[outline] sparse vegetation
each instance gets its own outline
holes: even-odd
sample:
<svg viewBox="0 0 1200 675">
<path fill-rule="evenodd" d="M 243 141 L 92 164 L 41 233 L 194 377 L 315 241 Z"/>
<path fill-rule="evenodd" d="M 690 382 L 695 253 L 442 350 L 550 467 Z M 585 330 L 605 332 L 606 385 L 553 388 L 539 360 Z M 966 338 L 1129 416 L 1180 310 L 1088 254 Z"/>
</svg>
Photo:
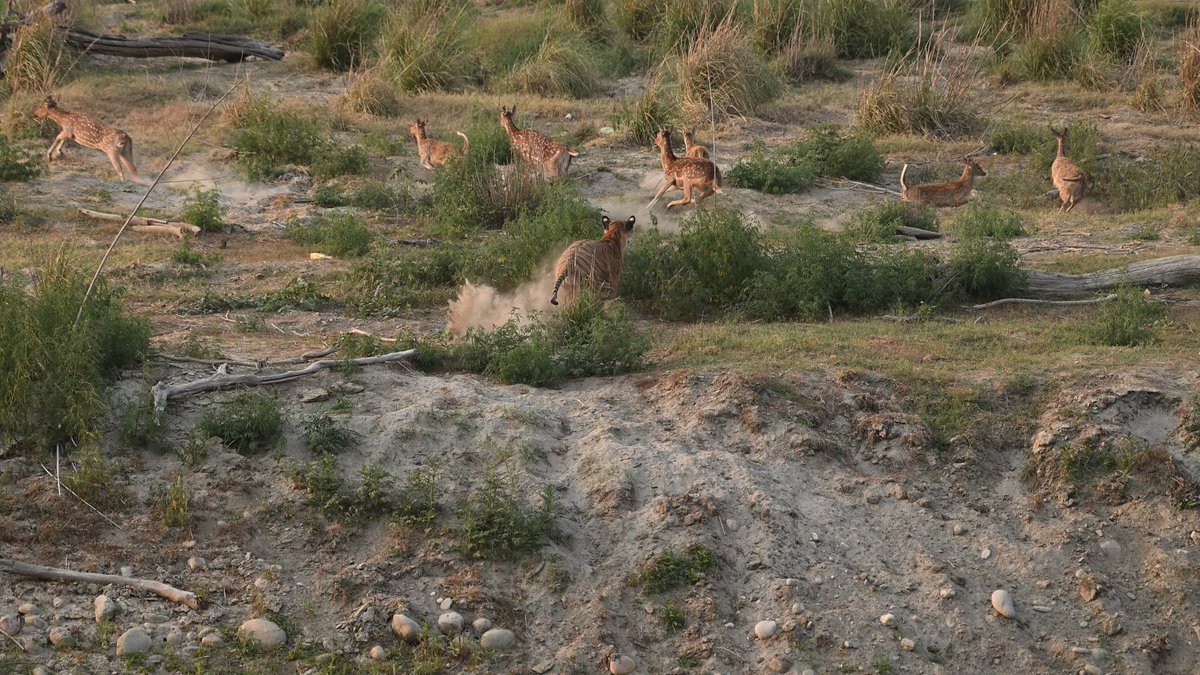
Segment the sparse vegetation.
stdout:
<svg viewBox="0 0 1200 675">
<path fill-rule="evenodd" d="M 362 435 L 348 428 L 342 423 L 327 413 L 320 413 L 304 418 L 301 425 L 303 429 L 303 439 L 309 451 L 318 455 L 335 455 L 354 448 L 358 446 L 362 439 Z"/>
<path fill-rule="evenodd" d="M 181 220 L 200 228 L 202 232 L 221 232 L 226 227 L 223 221 L 224 209 L 219 203 L 220 193 L 216 187 L 206 190 L 196 185 L 188 192 L 181 213 Z"/>
<path fill-rule="evenodd" d="M 677 633 L 683 629 L 686 625 L 686 618 L 684 612 L 678 605 L 668 602 L 662 606 L 659 612 L 659 621 L 665 631 L 671 634 Z"/>
<path fill-rule="evenodd" d="M 957 224 L 957 229 L 959 236 L 965 239 L 982 237 L 1006 240 L 1020 236 L 1025 233 L 1022 217 L 1015 211 L 998 207 L 985 206 L 976 202 L 968 205 Z"/>
<path fill-rule="evenodd" d="M 154 506 L 154 510 L 162 524 L 169 528 L 179 528 L 187 525 L 189 518 L 189 506 L 191 502 L 191 497 L 186 483 L 182 474 L 178 474 L 172 478 L 169 484 L 158 486 L 151 491 L 151 498 Z"/>
<path fill-rule="evenodd" d="M 727 176 L 732 186 L 758 189 L 768 194 L 804 192 L 814 184 L 817 177 L 840 178 L 863 181 L 875 181 L 883 170 L 884 163 L 882 155 L 870 137 L 861 133 L 848 133 L 836 126 L 827 124 L 811 127 L 805 137 L 769 154 L 761 143 L 756 145 L 749 156 L 731 169 Z"/>
<path fill-rule="evenodd" d="M 666 552 L 661 554 L 642 569 L 633 579 L 635 584 L 641 586 L 646 593 L 660 594 L 680 587 L 693 585 L 699 581 L 701 574 L 709 571 L 716 563 L 716 559 L 712 552 L 703 545 L 694 544 L 681 554 Z"/>
<path fill-rule="evenodd" d="M 207 409 L 196 426 L 198 432 L 221 439 L 225 444 L 243 454 L 254 454 L 274 448 L 282 440 L 283 416 L 278 401 L 270 396 L 253 391 L 240 394 L 224 404 Z"/>
<path fill-rule="evenodd" d="M 934 232 L 938 231 L 936 211 L 933 207 L 914 208 L 908 203 L 897 201 L 890 201 L 855 213 L 846 230 L 847 235 L 856 241 L 867 242 L 887 243 L 896 241 L 898 227 L 911 227 Z"/>
<path fill-rule="evenodd" d="M 1104 304 L 1091 325 L 1088 334 L 1091 341 L 1097 344 L 1112 346 L 1137 346 L 1147 344 L 1157 339 L 1165 313 L 1164 307 L 1149 298 L 1139 290 L 1131 286 L 1122 286 L 1115 291 L 1116 299 Z"/>
<path fill-rule="evenodd" d="M 39 159 L 23 152 L 7 138 L 4 143 L 0 144 L 0 181 L 13 181 L 28 180 L 36 177 L 42 173 L 42 165 Z M 0 184 L 0 190 L 5 189 Z"/>
<path fill-rule="evenodd" d="M 299 244 L 313 247 L 324 253 L 340 257 L 360 257 L 368 252 L 374 235 L 359 218 L 352 214 L 344 213 L 321 214 L 308 223 L 292 222 L 287 225 L 287 237 Z"/>
<path fill-rule="evenodd" d="M 166 436 L 167 428 L 164 416 L 156 411 L 150 391 L 146 390 L 129 399 L 122 401 L 118 418 L 118 429 L 122 442 L 129 447 L 146 449 L 156 453 L 165 453 L 170 447 Z"/>
<path fill-rule="evenodd" d="M 492 468 L 469 498 L 460 503 L 458 510 L 461 525 L 460 536 L 464 550 L 478 559 L 505 559 L 536 551 L 544 545 L 553 532 L 558 509 L 553 487 L 546 485 L 540 492 L 540 504 L 536 507 L 525 500 L 513 474 L 503 475 Z"/>
</svg>

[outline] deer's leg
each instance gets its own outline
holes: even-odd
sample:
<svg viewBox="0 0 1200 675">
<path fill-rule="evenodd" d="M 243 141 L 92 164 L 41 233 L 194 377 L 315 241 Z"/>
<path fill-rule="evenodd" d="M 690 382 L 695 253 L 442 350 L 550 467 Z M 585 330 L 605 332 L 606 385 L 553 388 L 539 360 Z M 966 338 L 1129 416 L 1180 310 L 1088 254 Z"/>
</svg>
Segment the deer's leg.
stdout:
<svg viewBox="0 0 1200 675">
<path fill-rule="evenodd" d="M 678 205 L 685 205 L 689 203 L 693 200 L 692 185 L 690 181 L 684 180 L 683 185 L 684 196 L 680 199 L 669 203 L 667 206 L 668 209 Z"/>
<path fill-rule="evenodd" d="M 51 145 L 46 154 L 47 162 L 54 158 L 62 156 L 62 146 L 70 139 L 70 135 L 64 129 L 54 140 Z"/>
<path fill-rule="evenodd" d="M 659 198 L 667 191 L 677 186 L 674 181 L 664 183 L 664 184 L 660 190 L 656 193 L 653 199 L 657 200 Z"/>
<path fill-rule="evenodd" d="M 119 149 L 114 147 L 107 150 L 105 152 L 118 176 L 118 180 L 125 181 L 125 176 L 122 170 L 120 162 L 118 158 L 120 153 Z"/>
</svg>

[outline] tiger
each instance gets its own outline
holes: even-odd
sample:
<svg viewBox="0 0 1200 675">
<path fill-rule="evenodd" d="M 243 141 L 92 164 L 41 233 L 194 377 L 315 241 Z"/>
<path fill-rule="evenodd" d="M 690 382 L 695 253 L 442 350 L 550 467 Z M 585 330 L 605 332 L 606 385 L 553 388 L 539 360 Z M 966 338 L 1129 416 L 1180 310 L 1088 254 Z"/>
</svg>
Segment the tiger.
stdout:
<svg viewBox="0 0 1200 675">
<path fill-rule="evenodd" d="M 556 281 L 550 301 L 550 305 L 559 305 L 558 295 L 565 282 L 570 281 L 564 290 L 565 301 L 572 299 L 582 285 L 586 285 L 596 290 L 606 299 L 615 298 L 622 266 L 623 252 L 635 226 L 635 216 L 631 215 L 626 221 L 612 221 L 606 215 L 600 220 L 605 232 L 600 239 L 576 241 L 569 245 L 559 257 L 555 266 Z"/>
</svg>

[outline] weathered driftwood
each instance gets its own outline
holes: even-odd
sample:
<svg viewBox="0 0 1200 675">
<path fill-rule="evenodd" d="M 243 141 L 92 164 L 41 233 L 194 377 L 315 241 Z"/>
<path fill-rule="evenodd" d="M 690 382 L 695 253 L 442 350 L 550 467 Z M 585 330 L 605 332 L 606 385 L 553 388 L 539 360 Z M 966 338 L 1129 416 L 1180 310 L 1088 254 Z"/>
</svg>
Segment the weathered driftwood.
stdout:
<svg viewBox="0 0 1200 675">
<path fill-rule="evenodd" d="M 1021 304 L 1065 306 L 1098 304 L 1110 301 L 1118 297 L 1114 294 L 1110 294 L 1105 296 L 1091 299 L 1069 300 L 1053 300 L 1022 298 L 1006 298 L 986 303 L 966 306 L 968 309 L 979 310 L 987 309 L 1008 304 Z"/>
<path fill-rule="evenodd" d="M 278 61 L 283 58 L 285 52 L 261 41 L 237 36 L 201 33 L 186 33 L 181 36 L 159 36 L 139 38 L 129 38 L 119 35 L 96 34 L 77 28 L 67 28 L 66 40 L 71 46 L 88 53 L 137 58 L 166 57 L 184 57 L 201 58 L 213 61 L 240 62 L 252 57 Z"/>
<path fill-rule="evenodd" d="M 185 232 L 197 235 L 202 229 L 192 224 L 138 216 L 129 219 L 131 229 L 138 232 L 171 234 L 182 240 Z M 81 214 L 97 219 L 109 221 L 124 222 L 128 216 L 94 211 L 82 208 L 78 208 Z"/>
<path fill-rule="evenodd" d="M 182 604 L 199 611 L 200 607 L 195 594 L 157 581 L 133 578 L 106 574 L 86 573 L 57 568 L 18 562 L 0 557 L 0 569 L 12 574 L 53 581 L 69 581 L 100 584 L 113 584 L 124 585 L 147 590 L 175 603 Z"/>
<path fill-rule="evenodd" d="M 156 411 L 164 411 L 169 400 L 186 397 L 194 394 L 236 386 L 258 386 L 283 383 L 313 374 L 323 369 L 343 365 L 362 366 L 406 360 L 416 353 L 415 348 L 379 356 L 345 360 L 323 360 L 314 362 L 302 369 L 262 375 L 252 374 L 230 375 L 226 364 L 222 364 L 214 375 L 188 383 L 169 385 L 159 381 L 151 390 Z"/>
<path fill-rule="evenodd" d="M 332 347 L 326 349 L 305 353 L 298 357 L 276 360 L 263 360 L 253 361 L 246 359 L 235 359 L 231 358 L 219 359 L 205 359 L 160 353 L 154 355 L 164 360 L 175 362 L 218 366 L 226 364 L 236 366 L 250 367 L 258 369 L 269 366 L 284 365 L 293 365 L 307 362 L 327 356 L 337 352 L 340 348 Z"/>
<path fill-rule="evenodd" d="M 1115 268 L 1077 275 L 1057 273 L 1040 270 L 1027 270 L 1026 275 L 1026 295 L 1035 298 L 1061 298 L 1084 295 L 1112 289 L 1124 284 L 1139 286 L 1180 286 L 1200 282 L 1200 255 L 1181 255 L 1142 261 Z"/>
</svg>

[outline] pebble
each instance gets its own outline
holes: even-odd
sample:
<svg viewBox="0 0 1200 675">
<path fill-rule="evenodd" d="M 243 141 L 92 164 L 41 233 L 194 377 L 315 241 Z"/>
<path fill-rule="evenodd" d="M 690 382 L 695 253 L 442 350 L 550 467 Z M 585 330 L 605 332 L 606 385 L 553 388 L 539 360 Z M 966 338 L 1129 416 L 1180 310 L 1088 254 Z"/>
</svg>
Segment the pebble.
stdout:
<svg viewBox="0 0 1200 675">
<path fill-rule="evenodd" d="M 17 614 L 11 614 L 0 617 L 0 630 L 11 635 L 16 635 L 21 629 L 23 625 L 23 619 L 21 615 Z"/>
<path fill-rule="evenodd" d="M 609 659 L 609 670 L 612 675 L 627 675 L 636 669 L 636 663 L 633 658 L 622 654 L 613 654 Z"/>
<path fill-rule="evenodd" d="M 35 605 L 27 602 L 20 605 L 17 612 L 23 615 L 37 614 L 37 610 Z"/>
<path fill-rule="evenodd" d="M 452 598 L 445 598 L 440 602 L 439 607 L 442 611 L 446 611 L 450 609 L 454 602 Z"/>
<path fill-rule="evenodd" d="M 270 620 L 258 618 L 248 620 L 242 623 L 237 631 L 239 636 L 253 643 L 261 650 L 270 651 L 284 644 L 287 638 L 286 633 L 276 624 Z"/>
<path fill-rule="evenodd" d="M 481 636 L 480 645 L 483 649 L 494 651 L 502 651 L 511 648 L 515 642 L 515 636 L 513 632 L 507 629 L 499 628 L 494 628 L 487 631 Z"/>
<path fill-rule="evenodd" d="M 128 630 L 117 639 L 116 646 L 116 653 L 117 657 L 147 652 L 151 649 L 152 642 L 150 638 L 145 632 L 138 628 L 133 628 Z"/>
<path fill-rule="evenodd" d="M 202 557 L 194 556 L 188 558 L 187 562 L 188 568 L 192 571 L 199 571 L 204 569 L 207 561 Z"/>
<path fill-rule="evenodd" d="M 481 635 L 491 629 L 493 625 L 489 619 L 481 617 L 474 620 L 472 624 L 472 628 L 477 635 Z"/>
<path fill-rule="evenodd" d="M 1001 615 L 1010 619 L 1015 617 L 1015 610 L 1010 592 L 1000 589 L 993 592 L 991 596 L 991 603 L 994 609 Z"/>
<path fill-rule="evenodd" d="M 1035 612 L 1036 611 L 1043 613 L 1048 613 L 1052 611 L 1051 607 L 1040 605 L 1033 605 L 1032 608 Z"/>
<path fill-rule="evenodd" d="M 967 525 L 960 523 L 955 523 L 953 527 L 953 534 L 958 536 L 965 535 L 968 531 Z"/>
<path fill-rule="evenodd" d="M 796 615 L 803 614 L 806 610 L 803 604 L 799 603 L 793 603 L 791 606 L 792 613 Z"/>
<path fill-rule="evenodd" d="M 119 607 L 116 602 L 105 595 L 96 596 L 94 603 L 95 607 L 95 618 L 98 623 L 112 619 L 119 612 Z"/>
<path fill-rule="evenodd" d="M 214 649 L 220 647 L 224 644 L 224 640 L 222 636 L 219 632 L 213 631 L 204 636 L 201 640 L 201 645 L 205 647 Z"/>
<path fill-rule="evenodd" d="M 37 666 L 31 671 L 32 675 L 51 675 L 51 671 L 47 667 L 39 665 Z"/>
<path fill-rule="evenodd" d="M 877 504 L 881 501 L 881 497 L 878 493 L 872 492 L 868 492 L 865 496 L 865 502 L 872 505 Z M 775 671 L 778 672 L 784 672 L 782 671 Z"/>
<path fill-rule="evenodd" d="M 370 658 L 377 661 L 383 661 L 386 657 L 386 650 L 380 645 L 376 645 L 371 648 L 369 654 Z"/>
<path fill-rule="evenodd" d="M 1100 544 L 1100 548 L 1108 555 L 1114 556 L 1120 554 L 1122 549 L 1119 543 L 1110 539 L 1104 541 Z"/>
<path fill-rule="evenodd" d="M 185 641 L 185 636 L 183 632 L 177 629 L 173 629 L 168 633 L 164 639 L 166 644 L 173 647 L 177 647 Z"/>
<path fill-rule="evenodd" d="M 986 560 L 990 558 L 992 553 L 990 548 L 984 548 L 980 554 L 981 559 Z"/>
<path fill-rule="evenodd" d="M 165 615 L 154 613 L 146 613 L 144 616 L 144 622 L 152 624 L 162 624 L 170 621 L 169 617 Z"/>
<path fill-rule="evenodd" d="M 896 619 L 894 615 L 890 613 L 885 613 L 879 617 L 880 623 L 886 627 L 891 628 L 895 628 L 897 624 L 896 623 Z"/>
<path fill-rule="evenodd" d="M 1078 585 L 1078 591 L 1082 600 L 1088 602 L 1094 600 L 1098 592 L 1099 587 L 1095 579 L 1090 576 L 1084 576 L 1080 578 Z"/>
<path fill-rule="evenodd" d="M 443 634 L 450 635 L 454 635 L 462 632 L 464 621 L 463 617 L 458 612 L 447 612 L 438 617 L 437 624 L 438 628 Z"/>
<path fill-rule="evenodd" d="M 51 644 L 57 647 L 69 648 L 75 645 L 75 641 L 73 636 L 67 627 L 57 626 L 50 629 L 48 637 Z"/>
<path fill-rule="evenodd" d="M 24 624 L 36 630 L 45 631 L 48 627 L 48 623 L 41 617 L 37 615 L 28 615 L 24 617 Z"/>
<path fill-rule="evenodd" d="M 392 619 L 392 627 L 394 632 L 403 640 L 409 643 L 415 643 L 419 641 L 421 632 L 421 626 L 414 620 L 403 614 L 395 614 Z"/>
<path fill-rule="evenodd" d="M 757 638 L 761 640 L 767 640 L 773 637 L 777 630 L 777 623 L 774 621 L 769 619 L 760 621 L 755 625 L 753 631 Z"/>
<path fill-rule="evenodd" d="M 905 651 L 910 652 L 914 651 L 915 647 L 915 641 L 909 638 L 903 638 L 900 642 L 901 648 Z"/>
<path fill-rule="evenodd" d="M 956 597 L 957 593 L 955 588 L 951 587 L 944 587 L 939 590 L 939 596 L 943 599 L 948 599 Z"/>
<path fill-rule="evenodd" d="M 725 628 L 730 629 L 734 628 L 735 624 L 732 622 L 726 622 L 724 625 Z"/>
<path fill-rule="evenodd" d="M 816 675 L 815 671 L 811 669 L 804 669 L 806 670 L 802 671 L 801 675 Z"/>
<path fill-rule="evenodd" d="M 1200 532 L 1192 531 L 1189 536 L 1193 543 L 1200 547 Z"/>
<path fill-rule="evenodd" d="M 1103 675 L 1104 671 L 1096 665 L 1092 664 L 1088 664 L 1084 666 L 1083 670 L 1090 675 Z"/>
<path fill-rule="evenodd" d="M 779 656 L 775 656 L 770 659 L 767 664 L 768 669 L 776 673 L 785 673 L 791 670 L 793 664 L 787 659 Z"/>
<path fill-rule="evenodd" d="M 132 566 L 121 566 L 120 569 L 120 576 L 129 578 L 133 578 L 133 570 Z"/>
<path fill-rule="evenodd" d="M 328 400 L 331 396 L 328 390 L 320 388 L 316 388 L 301 392 L 299 399 L 301 403 L 311 403 L 320 402 Z"/>
</svg>

